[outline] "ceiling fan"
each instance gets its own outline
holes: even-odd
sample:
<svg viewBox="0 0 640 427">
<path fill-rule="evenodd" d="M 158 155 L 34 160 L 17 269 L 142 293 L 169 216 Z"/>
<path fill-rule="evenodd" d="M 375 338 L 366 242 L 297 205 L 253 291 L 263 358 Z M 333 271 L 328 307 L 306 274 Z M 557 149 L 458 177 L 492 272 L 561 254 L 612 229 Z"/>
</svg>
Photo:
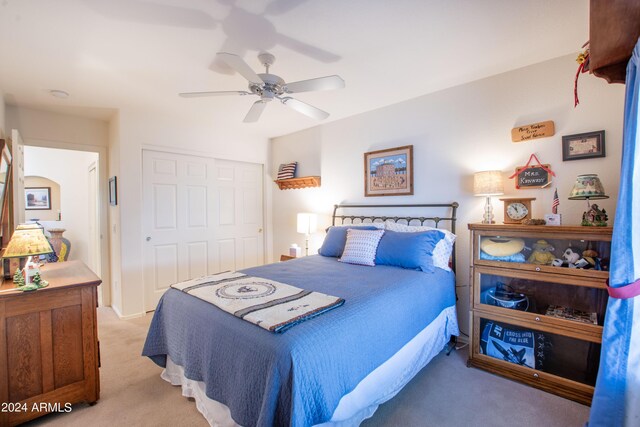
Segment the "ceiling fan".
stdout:
<svg viewBox="0 0 640 427">
<path fill-rule="evenodd" d="M 268 102 L 277 99 L 290 108 L 317 120 L 328 118 L 328 113 L 313 106 L 288 96 L 288 94 L 320 90 L 340 89 L 345 87 L 345 82 L 340 76 L 334 75 L 287 83 L 279 76 L 269 73 L 269 68 L 275 62 L 275 57 L 268 53 L 259 53 L 258 58 L 266 69 L 265 73 L 256 74 L 251 68 L 240 56 L 231 53 L 219 52 L 216 56 L 248 80 L 249 91 L 216 91 L 179 93 L 182 98 L 231 95 L 256 95 L 261 98 L 253 104 L 243 121 L 247 123 L 257 121 L 262 113 Z"/>
</svg>

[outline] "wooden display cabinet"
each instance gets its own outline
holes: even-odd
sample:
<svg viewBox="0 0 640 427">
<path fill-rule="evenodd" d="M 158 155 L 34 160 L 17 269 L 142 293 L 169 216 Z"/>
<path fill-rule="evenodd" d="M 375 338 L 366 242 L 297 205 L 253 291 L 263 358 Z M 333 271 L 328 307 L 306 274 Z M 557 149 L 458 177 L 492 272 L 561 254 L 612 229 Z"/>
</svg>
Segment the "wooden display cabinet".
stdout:
<svg viewBox="0 0 640 427">
<path fill-rule="evenodd" d="M 486 224 L 470 224 L 471 238 L 471 289 L 470 298 L 471 324 L 469 364 L 585 404 L 591 404 L 598 369 L 604 319 L 608 298 L 607 285 L 612 229 L 608 227 L 534 226 Z M 560 259 L 567 248 L 581 254 L 587 249 L 598 252 L 596 267 L 585 269 L 563 266 L 541 265 L 528 262 L 532 246 L 541 239 L 555 247 L 553 254 Z M 487 238 L 494 242 L 511 238 L 524 240 L 524 248 L 517 259 L 492 259 L 480 248 Z M 590 314 L 590 318 L 572 319 L 563 318 L 548 311 L 550 306 L 560 306 Z M 522 351 L 526 344 L 533 345 L 534 351 Z M 505 289 L 512 293 L 508 298 L 498 292 Z"/>
<path fill-rule="evenodd" d="M 101 281 L 89 268 L 79 261 L 46 264 L 41 271 L 42 278 L 50 282 L 49 287 L 29 292 L 22 292 L 15 289 L 11 281 L 6 281 L 0 288 L 0 402 L 6 405 L 0 413 L 0 426 L 16 425 L 51 412 L 68 412 L 70 405 L 79 402 L 95 403 L 99 397 L 99 348 L 97 334 L 97 287 Z"/>
</svg>

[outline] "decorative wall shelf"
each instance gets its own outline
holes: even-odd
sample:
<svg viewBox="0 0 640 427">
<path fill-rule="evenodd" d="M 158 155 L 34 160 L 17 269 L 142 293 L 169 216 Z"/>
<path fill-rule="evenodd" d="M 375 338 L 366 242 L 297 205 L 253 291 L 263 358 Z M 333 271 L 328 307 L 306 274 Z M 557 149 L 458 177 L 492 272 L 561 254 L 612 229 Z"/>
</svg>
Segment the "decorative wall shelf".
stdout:
<svg viewBox="0 0 640 427">
<path fill-rule="evenodd" d="M 273 181 L 278 185 L 280 190 L 293 189 L 298 189 L 312 187 L 319 187 L 321 184 L 321 176 L 308 176 L 306 177 L 301 177 L 288 179 L 278 180 Z"/>
</svg>

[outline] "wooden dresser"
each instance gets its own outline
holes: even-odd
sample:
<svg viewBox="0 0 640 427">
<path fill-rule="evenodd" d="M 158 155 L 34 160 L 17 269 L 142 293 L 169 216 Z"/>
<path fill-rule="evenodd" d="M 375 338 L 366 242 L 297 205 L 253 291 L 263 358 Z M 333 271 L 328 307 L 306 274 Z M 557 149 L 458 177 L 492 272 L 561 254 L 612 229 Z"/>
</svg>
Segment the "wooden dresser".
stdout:
<svg viewBox="0 0 640 427">
<path fill-rule="evenodd" d="M 604 320 L 608 297 L 606 282 L 609 274 L 607 270 L 611 247 L 612 228 L 608 227 L 495 225 L 491 224 L 470 224 L 471 236 L 471 339 L 469 364 L 585 404 L 591 404 L 598 369 Z M 545 255 L 531 257 L 534 247 L 545 247 L 545 243 L 553 247 L 551 258 L 562 258 L 567 248 L 581 256 L 585 250 L 589 256 L 597 252 L 593 259 L 599 268 L 584 269 L 538 264 L 533 261 L 545 262 Z M 524 243 L 524 248 L 515 256 L 521 259 L 491 259 L 490 252 L 499 253 L 505 246 L 498 248 L 494 245 L 509 244 L 509 239 Z M 571 310 L 574 314 L 571 320 L 564 315 Z"/>
<path fill-rule="evenodd" d="M 50 283 L 48 287 L 30 292 L 13 291 L 13 282 L 5 282 L 0 288 L 0 360 L 0 404 L 4 405 L 0 410 L 0 426 L 15 425 L 51 412 L 68 412 L 71 404 L 79 402 L 95 403 L 99 397 L 99 354 L 96 311 L 97 301 L 97 286 L 102 282 L 89 268 L 79 261 L 46 264 L 41 271 L 42 277 Z"/>
</svg>

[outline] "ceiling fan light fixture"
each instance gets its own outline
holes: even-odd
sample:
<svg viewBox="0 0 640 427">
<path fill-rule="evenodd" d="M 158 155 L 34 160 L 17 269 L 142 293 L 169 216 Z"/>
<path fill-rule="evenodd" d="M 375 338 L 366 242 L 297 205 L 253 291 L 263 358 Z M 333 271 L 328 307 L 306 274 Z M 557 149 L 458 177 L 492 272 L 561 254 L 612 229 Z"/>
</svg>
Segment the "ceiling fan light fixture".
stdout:
<svg viewBox="0 0 640 427">
<path fill-rule="evenodd" d="M 257 74 L 239 55 L 219 51 L 216 56 L 245 78 L 248 82 L 248 88 L 250 92 L 242 91 L 224 91 L 180 93 L 179 96 L 188 98 L 205 96 L 238 95 L 255 95 L 261 98 L 254 103 L 243 121 L 247 123 L 252 123 L 257 121 L 261 115 L 267 103 L 275 99 L 279 100 L 290 108 L 316 120 L 324 120 L 330 114 L 311 105 L 288 96 L 281 96 L 287 94 L 312 91 L 340 89 L 345 87 L 345 82 L 340 76 L 334 75 L 288 83 L 277 75 L 269 73 L 269 67 L 275 62 L 275 57 L 271 54 L 262 52 L 258 55 L 258 59 L 266 69 L 265 73 Z"/>
</svg>

